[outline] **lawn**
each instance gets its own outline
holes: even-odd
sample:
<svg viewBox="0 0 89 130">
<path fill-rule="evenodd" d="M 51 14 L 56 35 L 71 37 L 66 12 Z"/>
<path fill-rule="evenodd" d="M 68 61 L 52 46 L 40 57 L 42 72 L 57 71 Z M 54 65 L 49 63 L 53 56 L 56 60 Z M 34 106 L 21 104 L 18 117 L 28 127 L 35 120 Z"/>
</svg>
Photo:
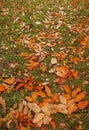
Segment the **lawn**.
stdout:
<svg viewBox="0 0 89 130">
<path fill-rule="evenodd" d="M 89 71 L 89 0 L 18 0 L 1 0 L 0 3 L 0 130 L 59 130 L 89 130 Z"/>
</svg>

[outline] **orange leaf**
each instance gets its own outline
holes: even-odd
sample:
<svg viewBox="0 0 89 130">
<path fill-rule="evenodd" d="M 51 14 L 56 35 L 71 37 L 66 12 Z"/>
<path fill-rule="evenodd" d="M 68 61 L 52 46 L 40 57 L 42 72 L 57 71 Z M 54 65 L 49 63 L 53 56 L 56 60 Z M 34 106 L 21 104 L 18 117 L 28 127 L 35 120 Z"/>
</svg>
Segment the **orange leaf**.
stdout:
<svg viewBox="0 0 89 130">
<path fill-rule="evenodd" d="M 50 122 L 50 123 L 52 127 L 53 130 L 56 130 L 56 123 L 53 121 Z"/>
<path fill-rule="evenodd" d="M 25 58 L 29 56 L 29 53 L 27 52 L 23 52 L 22 51 L 21 56 Z"/>
<path fill-rule="evenodd" d="M 4 80 L 5 83 L 10 84 L 10 85 L 14 83 L 14 78 L 8 78 Z"/>
<path fill-rule="evenodd" d="M 27 84 L 26 83 L 23 87 L 26 89 L 31 91 L 32 89 L 32 87 Z"/>
<path fill-rule="evenodd" d="M 28 102 L 32 102 L 33 100 L 30 96 L 26 96 L 25 98 Z"/>
<path fill-rule="evenodd" d="M 51 97 L 52 96 L 51 89 L 47 86 L 45 86 L 45 90 L 48 96 Z"/>
<path fill-rule="evenodd" d="M 79 109 L 85 109 L 87 107 L 88 103 L 88 101 L 82 101 L 77 104 L 77 105 Z"/>
<path fill-rule="evenodd" d="M 74 89 L 72 93 L 72 97 L 75 97 L 77 94 L 78 93 L 81 91 L 81 87 L 79 85 L 78 87 Z"/>
<path fill-rule="evenodd" d="M 33 92 L 32 95 L 33 100 L 36 100 L 37 98 L 37 93 L 35 92 Z"/>
<path fill-rule="evenodd" d="M 63 94 L 62 96 L 66 98 L 68 100 L 72 97 L 68 94 Z"/>
<path fill-rule="evenodd" d="M 23 86 L 24 84 L 21 83 L 16 86 L 16 90 L 17 90 Z"/>
<path fill-rule="evenodd" d="M 44 72 L 46 71 L 46 66 L 44 65 L 41 67 L 41 71 Z"/>
<path fill-rule="evenodd" d="M 41 97 L 41 98 L 45 98 L 46 96 L 44 92 L 40 91 L 36 93 L 38 94 L 37 95 Z"/>
<path fill-rule="evenodd" d="M 79 78 L 78 73 L 76 70 L 71 70 L 72 76 L 76 79 L 78 79 Z"/>
<path fill-rule="evenodd" d="M 6 89 L 4 85 L 0 84 L 0 92 L 6 91 L 4 90 Z"/>
<path fill-rule="evenodd" d="M 69 94 L 70 94 L 70 89 L 68 85 L 63 85 L 63 87 L 66 93 Z"/>
<path fill-rule="evenodd" d="M 57 93 L 52 96 L 52 97 L 55 102 L 59 102 L 59 98 Z"/>
<path fill-rule="evenodd" d="M 60 67 L 58 66 L 55 68 L 57 76 L 59 76 L 63 78 L 67 78 L 69 74 L 69 67 L 68 66 L 64 66 Z"/>
<path fill-rule="evenodd" d="M 86 94 L 85 92 L 81 92 L 75 97 L 74 101 L 77 102 L 81 101 L 83 99 L 85 99 L 83 98 L 87 95 Z"/>
<path fill-rule="evenodd" d="M 68 113 L 71 114 L 75 111 L 76 111 L 77 107 L 75 103 L 71 104 L 68 108 Z"/>
</svg>

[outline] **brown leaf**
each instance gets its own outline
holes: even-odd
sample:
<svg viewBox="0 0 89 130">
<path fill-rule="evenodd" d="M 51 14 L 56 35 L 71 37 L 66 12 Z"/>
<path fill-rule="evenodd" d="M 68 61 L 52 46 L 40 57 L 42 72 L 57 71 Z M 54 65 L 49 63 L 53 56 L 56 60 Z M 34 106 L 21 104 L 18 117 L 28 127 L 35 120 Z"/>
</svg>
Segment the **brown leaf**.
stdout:
<svg viewBox="0 0 89 130">
<path fill-rule="evenodd" d="M 81 90 L 81 86 L 79 85 L 78 87 L 74 89 L 72 93 L 72 97 L 75 97 Z"/>
<path fill-rule="evenodd" d="M 28 106 L 33 112 L 38 113 L 39 113 L 41 109 L 40 108 L 37 104 L 33 103 L 28 103 Z"/>
<path fill-rule="evenodd" d="M 88 103 L 88 101 L 80 101 L 77 105 L 79 109 L 85 109 L 87 107 Z"/>
<path fill-rule="evenodd" d="M 85 98 L 86 94 L 85 92 L 81 92 L 75 97 L 74 101 L 77 102 L 78 102 Z"/>
</svg>

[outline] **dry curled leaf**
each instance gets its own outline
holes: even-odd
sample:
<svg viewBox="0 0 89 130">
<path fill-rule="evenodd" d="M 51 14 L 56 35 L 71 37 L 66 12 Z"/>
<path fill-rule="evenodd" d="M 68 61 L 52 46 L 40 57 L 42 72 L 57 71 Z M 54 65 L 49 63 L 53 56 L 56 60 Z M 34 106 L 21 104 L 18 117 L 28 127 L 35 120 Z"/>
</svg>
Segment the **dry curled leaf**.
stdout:
<svg viewBox="0 0 89 130">
<path fill-rule="evenodd" d="M 88 101 L 80 101 L 77 105 L 79 109 L 85 109 L 87 107 L 88 103 Z"/>
<path fill-rule="evenodd" d="M 75 97 L 74 101 L 77 102 L 78 102 L 85 98 L 86 94 L 85 92 L 81 92 Z"/>
<path fill-rule="evenodd" d="M 79 85 L 78 87 L 74 89 L 72 93 L 72 97 L 74 97 L 81 91 L 81 87 Z"/>
</svg>

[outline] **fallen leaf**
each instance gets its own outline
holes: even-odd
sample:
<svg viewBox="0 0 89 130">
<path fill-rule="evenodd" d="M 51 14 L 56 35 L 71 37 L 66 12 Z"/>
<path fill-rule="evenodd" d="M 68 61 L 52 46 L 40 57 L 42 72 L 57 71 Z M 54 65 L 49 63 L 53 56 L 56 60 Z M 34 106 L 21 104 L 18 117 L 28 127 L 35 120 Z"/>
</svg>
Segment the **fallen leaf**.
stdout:
<svg viewBox="0 0 89 130">
<path fill-rule="evenodd" d="M 67 101 L 65 97 L 61 95 L 59 95 L 59 97 L 60 103 L 65 104 L 67 104 Z"/>
<path fill-rule="evenodd" d="M 81 90 L 81 86 L 79 85 L 78 87 L 74 89 L 72 93 L 72 97 L 75 97 Z"/>
<path fill-rule="evenodd" d="M 16 86 L 16 90 L 17 90 L 23 86 L 25 84 L 21 83 Z"/>
<path fill-rule="evenodd" d="M 4 92 L 6 89 L 4 85 L 0 84 L 0 92 Z"/>
<path fill-rule="evenodd" d="M 52 97 L 55 102 L 59 102 L 59 98 L 57 92 L 55 95 L 54 93 Z"/>
<path fill-rule="evenodd" d="M 33 103 L 28 103 L 28 106 L 33 112 L 38 113 L 39 113 L 41 109 L 40 108 L 37 104 Z"/>
<path fill-rule="evenodd" d="M 57 64 L 57 59 L 56 58 L 52 58 L 51 61 L 51 63 L 52 65 Z"/>
<path fill-rule="evenodd" d="M 47 86 L 45 86 L 45 90 L 48 97 L 51 97 L 52 96 L 51 89 Z"/>
<path fill-rule="evenodd" d="M 53 121 L 50 122 L 50 123 L 52 127 L 52 130 L 56 130 L 56 123 Z"/>
<path fill-rule="evenodd" d="M 28 113 L 28 106 L 26 104 L 23 110 L 24 115 L 27 115 Z"/>
<path fill-rule="evenodd" d="M 71 70 L 72 76 L 76 79 L 78 79 L 79 78 L 78 73 L 76 70 Z"/>
<path fill-rule="evenodd" d="M 85 92 L 80 92 L 74 99 L 75 102 L 78 102 L 85 98 L 86 94 Z"/>
<path fill-rule="evenodd" d="M 69 67 L 67 66 L 61 66 L 63 67 L 56 66 L 55 68 L 57 76 L 59 76 L 63 78 L 67 78 L 69 74 Z"/>
<path fill-rule="evenodd" d="M 45 98 L 46 96 L 44 92 L 40 91 L 36 93 L 38 94 L 37 95 L 41 97 L 41 98 Z"/>
<path fill-rule="evenodd" d="M 46 70 L 46 65 L 42 65 L 41 70 L 43 72 L 47 71 Z"/>
<path fill-rule="evenodd" d="M 37 92 L 33 92 L 32 95 L 33 100 L 35 101 L 37 98 L 38 97 Z"/>
<path fill-rule="evenodd" d="M 70 94 L 70 89 L 68 85 L 63 85 L 63 87 L 66 93 L 69 94 Z"/>
<path fill-rule="evenodd" d="M 44 114 L 43 113 L 40 113 L 36 114 L 32 121 L 33 121 L 34 125 L 35 124 L 42 120 L 44 116 Z"/>
<path fill-rule="evenodd" d="M 87 107 L 88 103 L 88 101 L 80 101 L 77 105 L 79 109 L 85 109 Z"/>
<path fill-rule="evenodd" d="M 68 110 L 68 114 L 72 115 L 71 114 L 75 111 L 76 111 L 77 107 L 75 103 L 71 104 L 70 105 L 67 109 Z"/>
<path fill-rule="evenodd" d="M 13 78 L 8 78 L 4 80 L 4 83 L 6 83 L 10 85 L 14 83 L 15 79 Z"/>
<path fill-rule="evenodd" d="M 32 102 L 33 100 L 30 96 L 26 96 L 25 98 L 28 102 Z"/>
</svg>

